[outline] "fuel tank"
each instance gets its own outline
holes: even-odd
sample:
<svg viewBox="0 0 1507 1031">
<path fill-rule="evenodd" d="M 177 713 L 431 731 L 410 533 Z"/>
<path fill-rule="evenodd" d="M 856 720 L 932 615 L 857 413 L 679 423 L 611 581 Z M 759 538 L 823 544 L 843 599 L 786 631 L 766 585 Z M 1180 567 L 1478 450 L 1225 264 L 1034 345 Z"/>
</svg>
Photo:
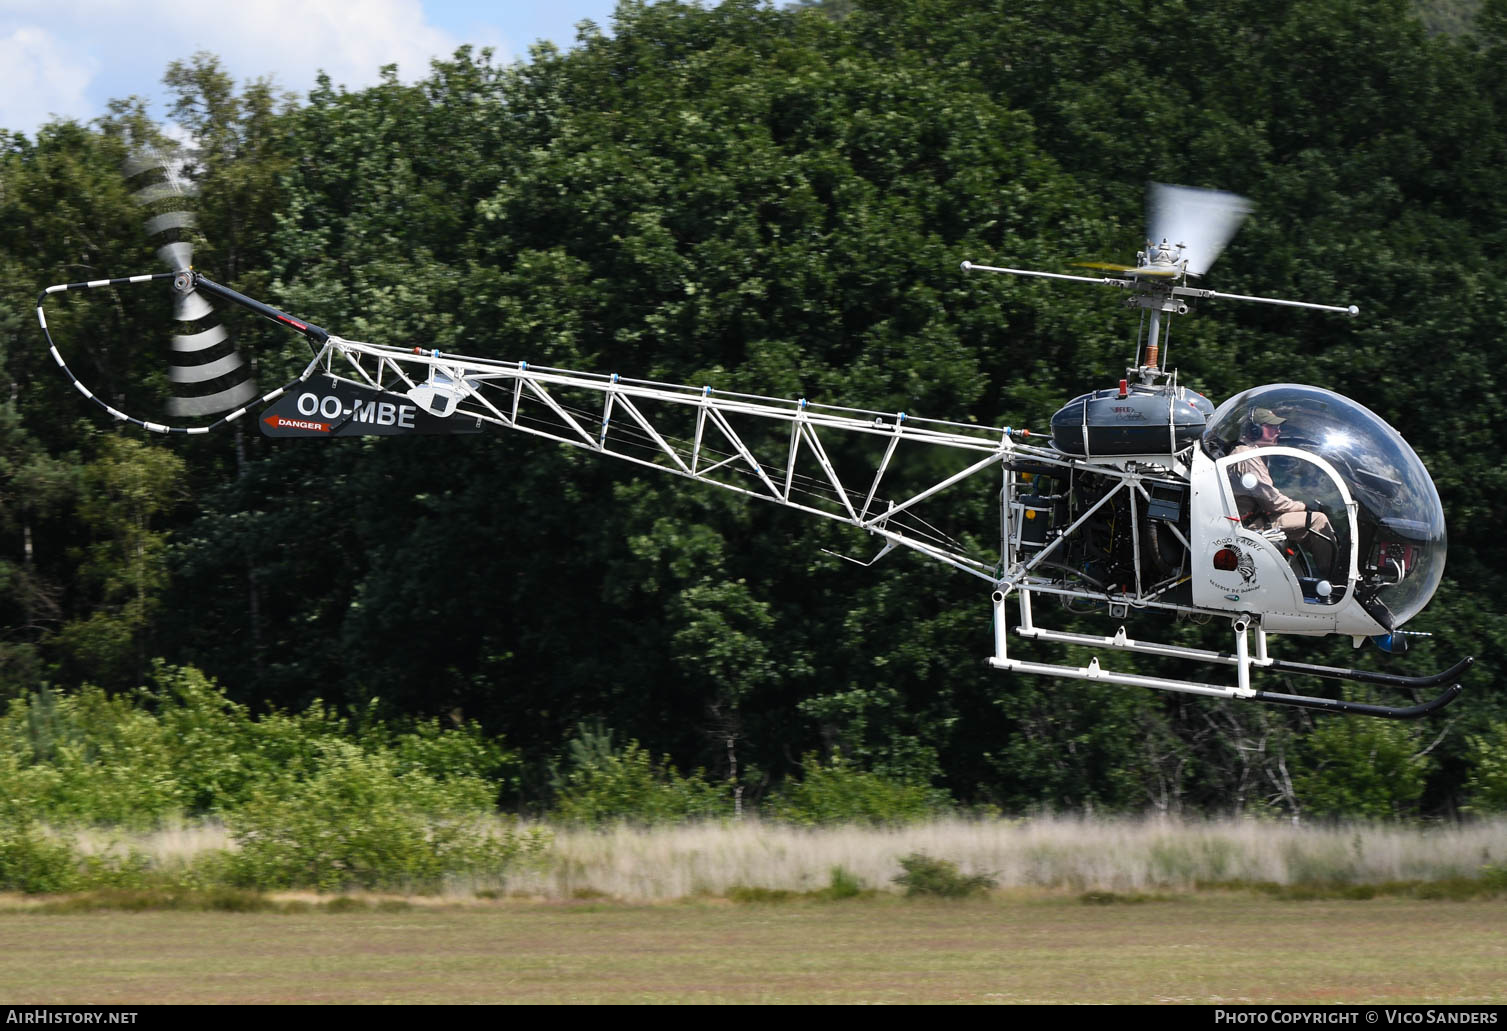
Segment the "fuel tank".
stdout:
<svg viewBox="0 0 1507 1031">
<path fill-rule="evenodd" d="M 1074 398 L 1057 411 L 1051 419 L 1051 445 L 1060 452 L 1073 456 L 1168 455 L 1180 452 L 1198 440 L 1215 408 L 1206 397 L 1186 387 L 1129 385 L 1123 383 L 1118 387 L 1090 392 Z"/>
</svg>

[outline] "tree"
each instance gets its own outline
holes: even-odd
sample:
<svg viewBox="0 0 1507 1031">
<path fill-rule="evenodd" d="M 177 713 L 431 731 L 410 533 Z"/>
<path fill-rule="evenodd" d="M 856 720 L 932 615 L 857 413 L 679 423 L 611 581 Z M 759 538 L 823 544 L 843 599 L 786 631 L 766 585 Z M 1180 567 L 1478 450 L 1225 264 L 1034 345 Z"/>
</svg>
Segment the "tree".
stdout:
<svg viewBox="0 0 1507 1031">
<path fill-rule="evenodd" d="M 106 686 L 123 687 L 142 682 L 154 653 L 147 641 L 167 578 L 167 533 L 153 527 L 183 499 L 183 461 L 174 453 L 132 437 L 103 436 L 97 457 L 81 469 L 78 517 L 90 540 L 78 547 L 78 577 L 96 598 L 87 615 L 65 622 L 51 643 L 66 682 L 85 680 Z"/>
<path fill-rule="evenodd" d="M 1396 819 L 1416 813 L 1433 760 L 1421 745 L 1419 729 L 1405 724 L 1376 720 L 1335 720 L 1323 721 L 1303 742 L 1303 766 L 1293 776 L 1294 785 L 1302 814 L 1321 819 Z"/>
</svg>

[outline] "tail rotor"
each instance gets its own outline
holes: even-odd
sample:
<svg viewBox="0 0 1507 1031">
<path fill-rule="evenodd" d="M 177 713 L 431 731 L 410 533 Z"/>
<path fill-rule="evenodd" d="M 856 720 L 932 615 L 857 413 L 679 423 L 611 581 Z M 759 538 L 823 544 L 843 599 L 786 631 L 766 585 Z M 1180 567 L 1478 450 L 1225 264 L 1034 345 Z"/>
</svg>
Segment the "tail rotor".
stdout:
<svg viewBox="0 0 1507 1031">
<path fill-rule="evenodd" d="M 172 335 L 169 379 L 174 385 L 174 392 L 167 402 L 168 413 L 175 417 L 202 417 L 230 411 L 257 397 L 257 387 L 250 368 L 237 352 L 228 329 L 217 319 L 213 304 L 198 292 L 175 292 L 174 318 L 180 331 Z M 123 164 L 123 175 L 138 186 L 132 197 L 149 213 L 144 225 L 148 237 L 158 243 L 157 257 L 171 271 L 187 270 L 193 265 L 194 239 L 199 224 L 191 205 L 198 186 L 182 178 L 170 161 L 154 148 L 142 147 Z"/>
</svg>

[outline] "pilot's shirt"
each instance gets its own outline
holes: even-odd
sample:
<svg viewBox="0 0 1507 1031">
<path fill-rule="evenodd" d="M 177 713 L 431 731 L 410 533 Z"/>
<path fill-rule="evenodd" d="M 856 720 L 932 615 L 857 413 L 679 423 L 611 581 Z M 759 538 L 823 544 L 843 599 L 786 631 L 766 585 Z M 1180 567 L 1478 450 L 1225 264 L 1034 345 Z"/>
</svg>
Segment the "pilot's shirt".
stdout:
<svg viewBox="0 0 1507 1031">
<path fill-rule="evenodd" d="M 1275 487 L 1265 459 L 1255 456 L 1231 466 L 1232 483 L 1242 521 L 1249 524 L 1253 515 L 1266 521 L 1268 525 L 1277 523 L 1279 515 L 1306 512 L 1306 505 L 1288 497 Z M 1257 450 L 1259 445 L 1241 444 L 1232 449 L 1231 455 Z M 1257 482 L 1247 489 L 1241 481 L 1246 473 L 1254 474 Z"/>
</svg>

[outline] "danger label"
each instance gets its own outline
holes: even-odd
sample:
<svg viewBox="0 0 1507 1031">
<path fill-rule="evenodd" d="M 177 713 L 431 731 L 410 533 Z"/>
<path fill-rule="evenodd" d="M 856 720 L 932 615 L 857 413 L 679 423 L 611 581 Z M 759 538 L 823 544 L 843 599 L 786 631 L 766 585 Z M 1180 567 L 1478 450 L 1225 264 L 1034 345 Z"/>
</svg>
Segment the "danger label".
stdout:
<svg viewBox="0 0 1507 1031">
<path fill-rule="evenodd" d="M 292 419 L 276 415 L 265 417 L 263 422 L 275 429 L 286 429 L 330 433 L 332 426 L 328 423 L 316 421 Z"/>
</svg>

